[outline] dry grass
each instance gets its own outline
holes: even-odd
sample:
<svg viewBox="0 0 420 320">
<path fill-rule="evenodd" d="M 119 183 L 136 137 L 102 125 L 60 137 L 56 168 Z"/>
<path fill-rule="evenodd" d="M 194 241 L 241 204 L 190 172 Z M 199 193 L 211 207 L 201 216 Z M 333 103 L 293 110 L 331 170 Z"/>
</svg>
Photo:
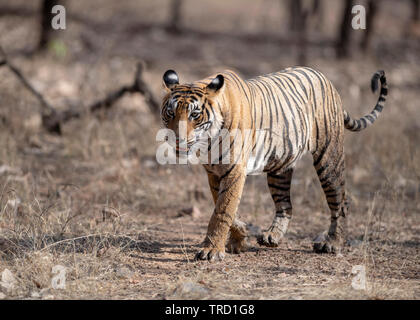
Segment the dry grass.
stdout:
<svg viewBox="0 0 420 320">
<path fill-rule="evenodd" d="M 371 56 L 356 56 L 353 60 L 339 61 L 333 60 L 329 49 L 310 49 L 309 64 L 325 73 L 336 85 L 348 110 L 355 116 L 364 114 L 371 109 L 376 98 L 369 91 L 369 78 L 376 69 L 386 68 L 390 88 L 389 99 L 381 119 L 363 134 L 346 134 L 347 186 L 352 203 L 348 221 L 350 246 L 346 247 L 342 256 L 316 255 L 311 251 L 311 238 L 328 227 L 329 217 L 327 207 L 309 157 L 305 157 L 298 166 L 292 188 L 294 214 L 285 243 L 274 249 L 260 248 L 254 241 L 249 251 L 240 255 L 228 255 L 223 263 L 195 263 L 192 259 L 204 235 L 213 206 L 204 169 L 192 166 L 159 166 L 155 160 L 155 136 L 159 126 L 148 113 L 142 96 L 125 97 L 112 110 L 97 117 L 89 116 L 65 124 L 62 138 L 47 135 L 39 127 L 38 104 L 3 67 L 0 72 L 0 272 L 8 268 L 17 279 L 13 290 L 0 289 L 9 298 L 75 299 L 79 298 L 112 299 L 212 298 L 217 299 L 418 299 L 420 295 L 419 267 L 420 215 L 419 81 L 418 40 L 408 40 L 399 46 L 401 34 L 385 32 Z M 116 21 L 114 30 L 98 34 L 77 22 L 61 35 L 68 52 L 66 57 L 57 57 L 53 51 L 30 58 L 20 55 L 14 57 L 14 62 L 21 67 L 31 80 L 54 105 L 87 104 L 104 95 L 106 91 L 130 81 L 138 58 L 146 59 L 149 66 L 147 77 L 154 90 L 159 94 L 161 74 L 169 67 L 175 67 L 185 80 L 196 79 L 226 67 L 236 68 L 246 76 L 277 70 L 295 63 L 295 49 L 268 43 L 253 44 L 233 39 L 200 39 L 186 35 L 176 39 L 158 28 L 145 32 L 134 28 L 138 17 L 149 11 L 148 18 L 164 22 L 165 16 L 156 5 L 126 1 L 131 9 L 119 12 L 111 3 L 98 9 L 97 21 Z M 243 220 L 263 228 L 270 225 L 274 208 L 263 176 L 248 178 L 239 212 Z M 31 39 L 36 31 L 34 18 L 1 17 L 0 26 L 12 32 L 0 35 L 0 43 L 11 52 L 32 46 Z M 271 30 L 245 10 L 236 21 L 235 4 L 228 4 L 223 12 L 233 19 L 218 20 L 217 30 L 237 30 L 236 26 L 252 20 L 245 31 Z M 352 289 L 352 268 L 363 264 L 367 269 L 368 291 Z M 56 264 L 67 267 L 66 290 L 51 289 L 52 269 Z M 396 11 L 385 1 L 383 20 L 399 21 L 397 15 L 405 14 L 406 8 Z M 178 215 L 179 210 L 196 205 L 202 213 L 197 219 Z M 212 22 L 193 17 L 201 22 L 199 30 L 212 30 Z M 86 12 L 80 2 L 75 1 L 71 10 L 78 13 Z M 191 2 L 188 11 L 191 16 L 202 11 Z"/>
</svg>

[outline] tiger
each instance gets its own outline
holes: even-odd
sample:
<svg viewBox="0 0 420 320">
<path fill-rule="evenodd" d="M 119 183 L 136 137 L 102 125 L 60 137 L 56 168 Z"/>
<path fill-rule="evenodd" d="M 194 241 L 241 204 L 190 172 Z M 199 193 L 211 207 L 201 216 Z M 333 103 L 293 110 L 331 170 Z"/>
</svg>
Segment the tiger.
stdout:
<svg viewBox="0 0 420 320">
<path fill-rule="evenodd" d="M 376 93 L 380 81 L 380 94 L 374 109 L 367 115 L 355 120 L 344 108 L 340 96 L 333 84 L 320 72 L 310 67 L 291 67 L 281 71 L 244 80 L 234 71 L 226 70 L 195 82 L 180 84 L 178 74 L 173 70 L 167 70 L 163 76 L 163 86 L 166 92 L 163 98 L 161 109 L 161 117 L 165 128 L 174 131 L 176 137 L 174 145 L 178 156 L 193 151 L 195 145 L 207 140 L 210 144 L 222 144 L 215 137 L 223 130 L 230 132 L 250 132 L 246 138 L 235 144 L 236 134 L 228 136 L 228 154 L 234 153 L 233 145 L 239 145 L 239 156 L 231 157 L 235 161 L 202 164 L 208 176 L 208 181 L 215 207 L 208 224 L 206 236 L 195 256 L 195 260 L 219 261 L 224 259 L 226 251 L 233 253 L 243 252 L 247 248 L 248 226 L 236 216 L 247 175 L 266 173 L 268 185 L 275 208 L 274 218 L 270 227 L 258 234 L 257 241 L 260 246 L 277 247 L 285 236 L 292 214 L 290 191 L 293 172 L 296 164 L 303 154 L 310 153 L 330 211 L 330 227 L 313 240 L 313 252 L 339 254 L 345 242 L 345 219 L 348 214 L 349 203 L 345 191 L 344 129 L 356 132 L 361 131 L 373 124 L 383 110 L 388 92 L 386 78 L 384 70 L 376 71 L 371 79 L 371 91 Z M 186 130 L 179 130 L 182 122 Z"/>
</svg>

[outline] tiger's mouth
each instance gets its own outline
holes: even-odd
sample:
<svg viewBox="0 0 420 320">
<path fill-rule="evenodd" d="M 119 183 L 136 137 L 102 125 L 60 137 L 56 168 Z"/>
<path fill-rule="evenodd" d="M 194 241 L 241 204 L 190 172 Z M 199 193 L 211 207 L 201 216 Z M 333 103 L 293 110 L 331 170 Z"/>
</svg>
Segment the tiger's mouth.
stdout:
<svg viewBox="0 0 420 320">
<path fill-rule="evenodd" d="M 176 146 L 175 149 L 180 152 L 187 152 L 191 149 L 190 147 L 184 148 L 182 148 L 178 146 Z"/>
<path fill-rule="evenodd" d="M 181 144 L 184 145 L 181 147 L 178 139 L 177 138 L 175 148 L 177 152 L 181 153 L 185 153 L 186 154 L 191 150 L 193 145 L 194 145 L 196 141 L 190 141 L 185 144 L 186 143 Z"/>
</svg>

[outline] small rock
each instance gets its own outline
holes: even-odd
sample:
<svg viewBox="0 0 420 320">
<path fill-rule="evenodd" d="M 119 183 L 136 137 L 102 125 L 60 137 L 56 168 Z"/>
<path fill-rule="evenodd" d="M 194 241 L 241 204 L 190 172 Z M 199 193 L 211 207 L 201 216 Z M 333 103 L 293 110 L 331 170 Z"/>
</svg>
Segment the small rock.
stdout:
<svg viewBox="0 0 420 320">
<path fill-rule="evenodd" d="M 128 267 L 121 267 L 116 270 L 116 273 L 119 278 L 132 278 L 133 274 L 133 270 L 132 272 Z"/>
<path fill-rule="evenodd" d="M 4 300 L 6 297 L 6 295 L 4 293 L 0 292 L 0 300 Z"/>
<path fill-rule="evenodd" d="M 149 168 L 156 168 L 157 166 L 157 162 L 149 159 L 145 159 L 147 160 L 144 160 L 143 165 L 144 167 Z"/>
<path fill-rule="evenodd" d="M 76 86 L 73 83 L 66 80 L 61 79 L 60 81 L 57 81 L 56 85 L 56 89 L 59 95 L 62 96 L 73 96 L 77 95 L 78 88 L 77 90 Z"/>
<path fill-rule="evenodd" d="M 141 161 L 142 166 L 143 166 L 146 168 L 153 169 L 158 167 L 158 163 L 156 157 L 154 156 L 142 156 L 140 161 Z M 138 154 L 136 150 L 136 155 Z"/>
<path fill-rule="evenodd" d="M 34 290 L 31 294 L 31 297 L 34 298 L 40 298 L 41 296 L 39 292 L 35 291 Z"/>
<path fill-rule="evenodd" d="M 45 288 L 40 290 L 39 295 L 43 297 L 44 296 L 50 295 L 51 290 L 49 289 L 51 288 Z"/>
<path fill-rule="evenodd" d="M 192 207 L 183 209 L 179 211 L 178 216 L 179 217 L 187 216 L 191 216 L 194 219 L 196 219 L 200 217 L 201 215 L 201 211 L 197 208 L 199 207 L 194 206 Z"/>
<path fill-rule="evenodd" d="M 2 287 L 9 291 L 14 289 L 15 286 L 17 281 L 16 280 L 13 274 L 9 269 L 5 269 L 2 273 L 1 282 L 0 282 Z"/>
<path fill-rule="evenodd" d="M 138 164 L 138 160 L 135 158 L 133 159 L 122 159 L 121 161 L 122 167 L 128 169 L 134 167 Z"/>
<path fill-rule="evenodd" d="M 190 294 L 197 295 L 203 295 L 208 293 L 210 291 L 206 288 L 196 283 L 189 281 L 187 281 L 177 286 L 175 290 L 175 294 L 178 295 L 182 296 L 187 294 L 188 295 L 192 295 Z"/>
<path fill-rule="evenodd" d="M 28 117 L 24 122 L 24 126 L 28 129 L 36 129 L 41 127 L 42 123 L 42 119 L 40 114 L 35 114 L 33 115 Z"/>
<path fill-rule="evenodd" d="M 0 168 L 0 175 L 7 174 L 20 174 L 20 171 L 18 169 L 5 165 L 1 165 Z"/>
<path fill-rule="evenodd" d="M 407 184 L 407 179 L 406 179 L 400 174 L 399 174 L 397 179 L 394 180 L 395 185 L 399 188 L 404 188 Z"/>
<path fill-rule="evenodd" d="M 16 216 L 22 217 L 24 215 L 23 213 L 23 209 L 21 204 L 21 200 L 17 197 L 14 199 L 9 199 L 6 204 L 8 206 L 13 209 L 13 214 Z"/>
</svg>

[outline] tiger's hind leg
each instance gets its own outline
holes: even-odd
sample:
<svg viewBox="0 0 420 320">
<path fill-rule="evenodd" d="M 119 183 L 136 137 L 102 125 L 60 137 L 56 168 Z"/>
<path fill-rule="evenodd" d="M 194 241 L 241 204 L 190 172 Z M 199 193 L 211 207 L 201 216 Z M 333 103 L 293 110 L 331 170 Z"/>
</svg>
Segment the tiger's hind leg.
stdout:
<svg viewBox="0 0 420 320">
<path fill-rule="evenodd" d="M 258 244 L 270 247 L 277 247 L 285 234 L 290 220 L 292 216 L 292 207 L 290 197 L 290 189 L 293 172 L 292 168 L 283 173 L 269 172 L 267 175 L 268 184 L 272 198 L 275 204 L 275 209 L 276 211 L 274 219 L 270 228 L 262 233 L 258 238 Z"/>
<path fill-rule="evenodd" d="M 345 218 L 348 208 L 348 204 L 345 197 L 345 173 L 344 152 L 343 148 L 342 137 L 339 137 L 336 143 L 328 143 L 317 152 L 313 154 L 315 168 L 328 203 L 331 215 L 331 220 L 329 230 L 317 236 L 314 240 L 313 248 L 316 253 L 340 253 L 345 237 Z"/>
</svg>

